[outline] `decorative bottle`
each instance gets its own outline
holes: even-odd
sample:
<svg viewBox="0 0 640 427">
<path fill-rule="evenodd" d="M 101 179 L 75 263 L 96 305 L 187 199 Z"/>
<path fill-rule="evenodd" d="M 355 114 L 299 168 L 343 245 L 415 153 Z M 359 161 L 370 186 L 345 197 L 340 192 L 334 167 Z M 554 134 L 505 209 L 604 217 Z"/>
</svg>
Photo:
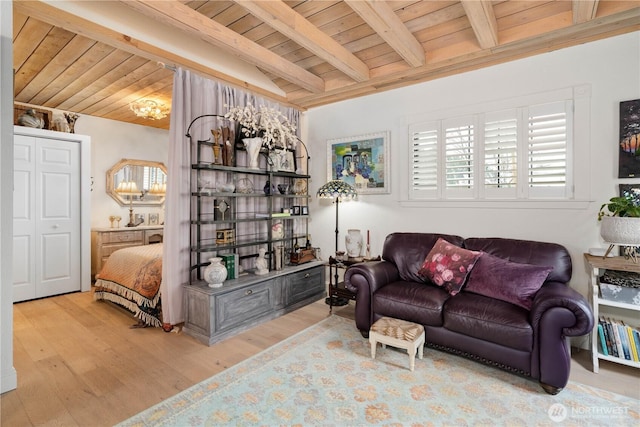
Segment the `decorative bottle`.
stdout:
<svg viewBox="0 0 640 427">
<path fill-rule="evenodd" d="M 214 257 L 209 259 L 210 263 L 204 270 L 204 278 L 207 283 L 209 287 L 215 288 L 223 286 L 223 282 L 227 279 L 227 271 L 226 267 L 222 263 L 222 258 L 218 257 Z"/>
</svg>

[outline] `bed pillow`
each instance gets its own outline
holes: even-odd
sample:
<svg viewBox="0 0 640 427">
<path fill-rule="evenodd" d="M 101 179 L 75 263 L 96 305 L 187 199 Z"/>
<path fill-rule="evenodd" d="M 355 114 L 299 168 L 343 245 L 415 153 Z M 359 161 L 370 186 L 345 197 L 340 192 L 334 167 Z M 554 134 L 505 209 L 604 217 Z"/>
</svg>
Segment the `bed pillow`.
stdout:
<svg viewBox="0 0 640 427">
<path fill-rule="evenodd" d="M 422 266 L 418 272 L 420 277 L 442 287 L 451 295 L 456 295 L 463 287 L 466 279 L 482 252 L 478 251 L 472 251 L 456 246 L 441 238 L 439 238 L 427 256 Z"/>
<path fill-rule="evenodd" d="M 545 281 L 553 267 L 516 263 L 487 253 L 483 253 L 473 270 L 466 285 L 465 290 L 511 303 L 530 310 L 533 302 L 533 298 Z"/>
</svg>

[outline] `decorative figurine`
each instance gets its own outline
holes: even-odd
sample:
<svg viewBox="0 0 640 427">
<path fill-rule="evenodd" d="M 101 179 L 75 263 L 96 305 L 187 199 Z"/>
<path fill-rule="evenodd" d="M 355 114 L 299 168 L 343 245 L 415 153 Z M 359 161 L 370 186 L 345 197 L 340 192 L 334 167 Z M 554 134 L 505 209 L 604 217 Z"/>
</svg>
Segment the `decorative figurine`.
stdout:
<svg viewBox="0 0 640 427">
<path fill-rule="evenodd" d="M 17 124 L 23 126 L 40 129 L 44 127 L 44 120 L 40 117 L 39 117 L 37 112 L 33 109 L 28 109 L 22 114 L 18 117 Z"/>
<path fill-rule="evenodd" d="M 77 120 L 79 117 L 79 115 L 75 113 L 64 113 L 64 116 L 69 126 L 69 132 L 71 133 L 75 133 L 75 124 Z"/>
<path fill-rule="evenodd" d="M 259 254 L 255 264 L 256 266 L 256 270 L 255 274 L 258 275 L 264 275 L 268 273 L 269 272 L 268 267 L 268 263 L 265 257 L 266 251 L 263 247 L 259 249 Z"/>
</svg>

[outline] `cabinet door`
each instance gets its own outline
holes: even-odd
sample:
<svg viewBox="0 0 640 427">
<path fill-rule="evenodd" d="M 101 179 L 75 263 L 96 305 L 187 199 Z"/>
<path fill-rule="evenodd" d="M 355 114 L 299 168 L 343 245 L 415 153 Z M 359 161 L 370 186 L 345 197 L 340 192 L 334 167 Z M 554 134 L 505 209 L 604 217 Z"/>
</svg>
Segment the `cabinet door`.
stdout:
<svg viewBox="0 0 640 427">
<path fill-rule="evenodd" d="M 310 297 L 325 292 L 324 277 L 324 267 L 314 267 L 314 268 L 291 274 L 287 277 L 288 283 L 286 287 L 287 305 L 291 305 Z"/>
<path fill-rule="evenodd" d="M 216 297 L 216 330 L 219 332 L 240 325 L 245 322 L 250 322 L 272 311 L 274 306 L 274 295 L 272 287 L 272 279 L 268 281 L 245 287 Z"/>
</svg>

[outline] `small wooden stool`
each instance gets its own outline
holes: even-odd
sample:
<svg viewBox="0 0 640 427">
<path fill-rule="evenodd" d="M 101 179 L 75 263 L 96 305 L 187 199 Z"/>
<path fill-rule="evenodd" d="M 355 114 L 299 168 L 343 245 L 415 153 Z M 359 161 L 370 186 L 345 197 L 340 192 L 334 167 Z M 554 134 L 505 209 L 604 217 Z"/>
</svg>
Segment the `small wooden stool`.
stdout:
<svg viewBox="0 0 640 427">
<path fill-rule="evenodd" d="M 382 317 L 372 325 L 369 334 L 369 338 L 371 349 L 371 357 L 375 359 L 377 342 L 380 342 L 384 348 L 388 345 L 398 348 L 406 349 L 409 356 L 410 370 L 414 371 L 416 351 L 421 360 L 423 357 L 425 338 L 424 326 L 418 324 L 398 319 L 386 317 Z"/>
</svg>

